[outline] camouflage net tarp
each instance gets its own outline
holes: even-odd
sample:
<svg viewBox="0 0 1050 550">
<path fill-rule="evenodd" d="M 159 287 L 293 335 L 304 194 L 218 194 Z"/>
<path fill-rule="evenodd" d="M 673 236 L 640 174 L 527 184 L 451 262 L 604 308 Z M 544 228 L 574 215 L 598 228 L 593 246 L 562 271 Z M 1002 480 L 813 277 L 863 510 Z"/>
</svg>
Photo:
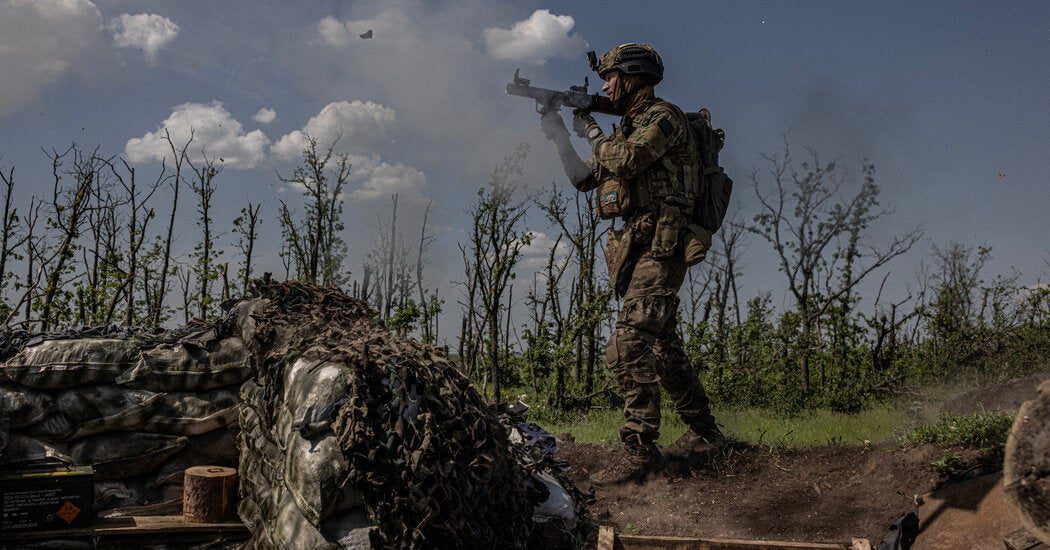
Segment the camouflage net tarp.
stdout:
<svg viewBox="0 0 1050 550">
<path fill-rule="evenodd" d="M 304 433 L 331 428 L 347 463 L 347 484 L 359 491 L 377 528 L 371 531 L 372 545 L 384 548 L 490 548 L 495 545 L 508 548 L 537 547 L 529 543 L 535 509 L 551 496 L 547 486 L 521 462 L 495 407 L 488 405 L 452 363 L 438 349 L 396 337 L 375 320 L 378 315 L 363 302 L 348 297 L 338 291 L 297 283 L 278 283 L 260 279 L 249 298 L 257 301 L 240 325 L 253 333 L 244 335 L 257 377 L 263 424 L 276 422 L 288 365 L 301 361 L 346 366 L 346 397 L 322 410 L 311 410 L 295 426 Z M 591 525 L 583 513 L 558 545 L 581 546 Z M 581 497 L 573 486 L 568 493 Z M 533 469 L 539 471 L 539 462 L 533 461 Z"/>
</svg>

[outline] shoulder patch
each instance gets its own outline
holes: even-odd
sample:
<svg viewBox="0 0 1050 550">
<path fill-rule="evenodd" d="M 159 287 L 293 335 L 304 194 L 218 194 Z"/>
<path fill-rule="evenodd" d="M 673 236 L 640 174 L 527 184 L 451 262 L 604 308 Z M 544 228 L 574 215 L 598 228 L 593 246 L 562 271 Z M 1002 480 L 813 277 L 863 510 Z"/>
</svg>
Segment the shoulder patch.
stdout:
<svg viewBox="0 0 1050 550">
<path fill-rule="evenodd" d="M 671 122 L 668 117 L 664 116 L 657 122 L 658 126 L 662 133 L 666 136 L 671 136 L 674 131 L 674 126 Z"/>
</svg>

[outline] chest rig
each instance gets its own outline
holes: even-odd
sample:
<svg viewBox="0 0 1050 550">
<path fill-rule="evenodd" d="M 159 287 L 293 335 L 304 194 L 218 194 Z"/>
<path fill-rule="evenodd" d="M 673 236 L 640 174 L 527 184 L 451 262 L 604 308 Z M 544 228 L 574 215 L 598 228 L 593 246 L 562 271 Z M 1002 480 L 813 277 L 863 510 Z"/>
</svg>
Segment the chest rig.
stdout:
<svg viewBox="0 0 1050 550">
<path fill-rule="evenodd" d="M 678 107 L 668 102 L 657 99 L 649 107 L 658 104 L 669 108 L 675 115 L 679 123 L 675 131 L 679 133 L 675 143 L 660 158 L 641 173 L 627 182 L 634 195 L 637 214 L 657 211 L 662 204 L 676 207 L 683 216 L 690 216 L 699 190 L 699 165 L 696 140 L 689 128 L 686 116 Z M 614 138 L 627 139 L 634 131 L 634 117 L 624 116 L 621 120 L 621 124 L 613 129 Z M 647 115 L 644 111 L 639 117 Z"/>
</svg>

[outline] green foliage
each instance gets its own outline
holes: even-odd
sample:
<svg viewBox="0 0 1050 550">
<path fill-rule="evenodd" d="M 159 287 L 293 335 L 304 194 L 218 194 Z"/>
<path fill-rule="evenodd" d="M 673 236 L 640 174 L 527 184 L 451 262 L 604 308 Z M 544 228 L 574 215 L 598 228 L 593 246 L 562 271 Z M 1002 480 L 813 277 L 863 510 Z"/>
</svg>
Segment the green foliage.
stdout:
<svg viewBox="0 0 1050 550">
<path fill-rule="evenodd" d="M 413 330 L 422 319 L 423 315 L 422 309 L 418 306 L 414 300 L 408 299 L 405 304 L 401 305 L 395 307 L 393 312 L 386 322 L 388 327 L 400 334 L 405 334 Z"/>
<path fill-rule="evenodd" d="M 965 465 L 963 457 L 956 452 L 949 449 L 945 449 L 940 457 L 930 463 L 934 470 L 939 474 L 943 476 L 950 476 L 959 473 Z"/>
<path fill-rule="evenodd" d="M 1000 450 L 1004 448 L 1013 420 L 1012 416 L 998 411 L 983 411 L 967 415 L 945 414 L 934 424 L 920 426 L 902 439 L 907 443 L 930 443 L 947 447 L 964 447 L 982 450 Z"/>
</svg>

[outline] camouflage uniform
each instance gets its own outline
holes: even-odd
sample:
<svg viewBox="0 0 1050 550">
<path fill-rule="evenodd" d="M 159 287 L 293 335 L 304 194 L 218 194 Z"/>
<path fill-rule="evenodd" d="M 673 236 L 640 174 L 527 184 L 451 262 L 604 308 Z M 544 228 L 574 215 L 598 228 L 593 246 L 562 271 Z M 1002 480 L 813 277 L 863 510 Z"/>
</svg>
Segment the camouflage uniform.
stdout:
<svg viewBox="0 0 1050 550">
<path fill-rule="evenodd" d="M 606 254 L 612 284 L 623 301 L 614 331 L 606 346 L 607 365 L 618 378 L 625 400 L 625 423 L 619 434 L 629 450 L 653 449 L 660 425 L 660 386 L 668 391 L 681 418 L 699 435 L 708 436 L 718 432 L 706 394 L 690 362 L 676 328 L 679 292 L 687 269 L 678 239 L 693 203 L 693 187 L 689 183 L 698 173 L 697 147 L 685 115 L 674 105 L 653 96 L 651 85 L 637 92 L 621 124 L 608 136 L 601 136 L 592 142 L 594 154 L 587 162 L 593 173 L 575 186 L 582 191 L 597 189 L 606 178 L 621 178 L 637 200 L 635 211 L 625 218 L 623 229 L 611 229 Z"/>
</svg>

